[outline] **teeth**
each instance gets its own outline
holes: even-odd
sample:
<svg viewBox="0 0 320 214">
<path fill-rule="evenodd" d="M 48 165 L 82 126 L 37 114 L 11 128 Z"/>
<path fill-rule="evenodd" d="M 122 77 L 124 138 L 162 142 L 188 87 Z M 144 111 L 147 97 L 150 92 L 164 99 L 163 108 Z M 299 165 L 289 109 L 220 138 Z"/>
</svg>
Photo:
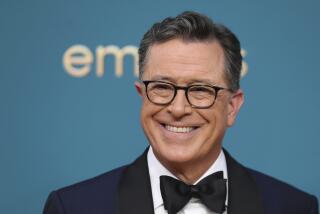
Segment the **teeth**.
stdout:
<svg viewBox="0 0 320 214">
<path fill-rule="evenodd" d="M 168 125 L 165 125 L 165 128 L 170 131 L 172 132 L 181 133 L 187 133 L 193 130 L 195 128 L 191 127 L 176 127 Z"/>
</svg>

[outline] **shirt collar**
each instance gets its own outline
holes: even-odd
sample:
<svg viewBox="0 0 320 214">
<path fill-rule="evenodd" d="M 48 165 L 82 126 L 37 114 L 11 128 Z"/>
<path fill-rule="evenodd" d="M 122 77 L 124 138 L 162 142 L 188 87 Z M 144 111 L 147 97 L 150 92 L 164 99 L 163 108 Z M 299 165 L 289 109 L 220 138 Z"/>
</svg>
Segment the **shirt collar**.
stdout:
<svg viewBox="0 0 320 214">
<path fill-rule="evenodd" d="M 158 207 L 163 205 L 163 200 L 161 195 L 160 184 L 160 177 L 161 175 L 165 175 L 173 177 L 177 179 L 179 179 L 175 176 L 158 161 L 154 154 L 151 145 L 148 150 L 147 159 L 149 172 L 151 184 L 152 194 L 153 199 L 154 209 L 157 209 Z M 226 179 L 228 178 L 226 161 L 225 156 L 223 151 L 222 149 L 217 159 L 209 168 L 195 183 L 196 184 L 197 183 L 205 177 L 209 175 L 218 171 L 223 171 L 224 178 Z M 227 198 L 226 200 L 226 206 L 227 204 Z"/>
</svg>

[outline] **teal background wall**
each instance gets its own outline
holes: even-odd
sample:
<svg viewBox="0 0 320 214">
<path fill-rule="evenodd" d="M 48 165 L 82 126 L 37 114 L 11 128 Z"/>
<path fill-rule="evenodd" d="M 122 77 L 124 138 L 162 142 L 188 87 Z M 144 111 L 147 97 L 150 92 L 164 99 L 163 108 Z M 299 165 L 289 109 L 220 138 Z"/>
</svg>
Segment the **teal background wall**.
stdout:
<svg viewBox="0 0 320 214">
<path fill-rule="evenodd" d="M 71 45 L 80 44 L 87 46 L 94 53 L 98 45 L 137 46 L 144 32 L 156 21 L 168 16 L 174 16 L 185 10 L 194 10 L 205 14 L 217 21 L 225 24 L 237 34 L 248 54 L 244 59 L 249 67 L 248 74 L 242 79 L 242 87 L 245 91 L 246 101 L 236 124 L 227 134 L 224 145 L 239 161 L 246 165 L 276 177 L 320 197 L 320 159 L 319 130 L 320 113 L 319 85 L 320 75 L 319 69 L 320 31 L 319 27 L 320 15 L 320 2 L 316 0 L 223 1 L 209 0 L 164 0 L 160 1 L 140 0 L 135 1 L 129 0 L 54 1 L 36 0 L 22 1 L 4 0 L 0 1 L 0 213 L 9 214 L 23 213 L 28 214 L 41 213 L 46 198 L 50 191 L 91 177 L 132 161 L 143 151 L 147 144 L 139 123 L 140 98 L 135 91 L 131 57 L 125 57 L 124 74 L 120 78 L 115 76 L 113 58 L 106 58 L 105 74 L 100 78 L 95 74 L 96 66 L 93 62 L 89 74 L 81 78 L 75 78 L 66 72 L 62 64 L 62 56 Z"/>
</svg>

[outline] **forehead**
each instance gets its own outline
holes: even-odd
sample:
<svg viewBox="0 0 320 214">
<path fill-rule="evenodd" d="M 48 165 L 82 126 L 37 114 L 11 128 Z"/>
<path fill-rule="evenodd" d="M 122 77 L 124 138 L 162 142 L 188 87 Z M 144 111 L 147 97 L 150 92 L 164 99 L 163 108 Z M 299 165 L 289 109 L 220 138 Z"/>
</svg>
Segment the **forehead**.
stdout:
<svg viewBox="0 0 320 214">
<path fill-rule="evenodd" d="M 201 82 L 207 82 L 212 84 L 219 83 L 223 83 L 224 65 L 224 55 L 223 50 L 218 42 L 214 41 L 206 42 L 186 42 L 179 39 L 175 39 L 159 44 L 154 44 L 149 50 L 145 67 L 145 71 L 143 75 L 143 79 L 168 79 L 174 82 L 178 83 Z"/>
</svg>

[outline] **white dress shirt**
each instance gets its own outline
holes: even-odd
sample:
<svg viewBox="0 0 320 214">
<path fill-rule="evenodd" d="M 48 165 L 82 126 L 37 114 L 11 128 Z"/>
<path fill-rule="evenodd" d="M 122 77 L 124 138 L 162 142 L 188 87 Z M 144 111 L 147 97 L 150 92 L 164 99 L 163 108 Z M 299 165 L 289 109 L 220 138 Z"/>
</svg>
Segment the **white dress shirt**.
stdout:
<svg viewBox="0 0 320 214">
<path fill-rule="evenodd" d="M 167 214 L 167 212 L 164 208 L 163 200 L 161 195 L 160 184 L 160 176 L 165 175 L 173 177 L 179 179 L 175 176 L 161 164 L 155 156 L 152 149 L 150 145 L 147 157 L 149 173 L 150 177 L 152 193 L 154 208 L 155 214 Z M 196 198 L 191 198 L 191 199 L 182 210 L 179 211 L 178 214 L 215 214 L 211 211 L 203 204 L 202 204 L 200 200 Z M 224 178 L 226 179 L 228 178 L 226 162 L 225 156 L 222 149 L 217 159 L 210 167 L 195 183 L 196 184 L 205 177 L 209 175 L 218 171 L 223 171 Z M 225 204 L 227 205 L 228 200 L 228 195 L 227 195 Z M 228 189 L 228 181 L 227 183 L 227 191 Z M 224 214 L 228 213 L 225 210 Z"/>
</svg>

